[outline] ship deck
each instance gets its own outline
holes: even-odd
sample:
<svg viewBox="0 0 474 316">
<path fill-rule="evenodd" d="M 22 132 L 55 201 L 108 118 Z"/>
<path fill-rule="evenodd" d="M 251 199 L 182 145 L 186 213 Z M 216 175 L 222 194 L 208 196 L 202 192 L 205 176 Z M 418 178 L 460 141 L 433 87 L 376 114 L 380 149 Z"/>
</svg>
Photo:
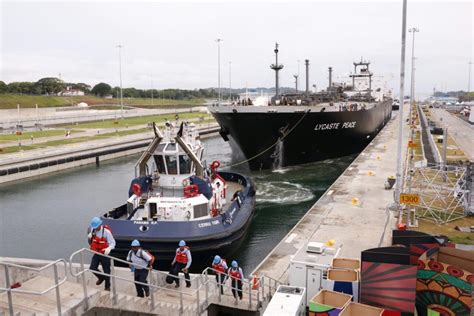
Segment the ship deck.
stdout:
<svg viewBox="0 0 474 316">
<path fill-rule="evenodd" d="M 380 103 L 378 102 L 370 102 L 349 101 L 345 102 L 326 102 L 313 105 L 279 105 L 261 106 L 229 105 L 222 104 L 220 105 L 212 105 L 208 107 L 211 112 L 232 113 L 238 113 L 236 112 L 245 113 L 247 112 L 252 113 L 284 113 L 305 112 L 309 110 L 312 112 L 331 112 L 354 111 L 361 111 L 368 110 Z"/>
</svg>

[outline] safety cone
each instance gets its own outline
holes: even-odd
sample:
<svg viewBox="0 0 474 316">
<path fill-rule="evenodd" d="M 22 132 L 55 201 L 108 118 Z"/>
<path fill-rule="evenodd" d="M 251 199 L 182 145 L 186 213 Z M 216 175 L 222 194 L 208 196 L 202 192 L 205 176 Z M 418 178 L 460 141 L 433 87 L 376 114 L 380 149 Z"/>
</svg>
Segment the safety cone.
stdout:
<svg viewBox="0 0 474 316">
<path fill-rule="evenodd" d="M 258 289 L 259 283 L 259 281 L 256 275 L 253 275 L 252 282 L 252 289 L 254 290 Z"/>
</svg>

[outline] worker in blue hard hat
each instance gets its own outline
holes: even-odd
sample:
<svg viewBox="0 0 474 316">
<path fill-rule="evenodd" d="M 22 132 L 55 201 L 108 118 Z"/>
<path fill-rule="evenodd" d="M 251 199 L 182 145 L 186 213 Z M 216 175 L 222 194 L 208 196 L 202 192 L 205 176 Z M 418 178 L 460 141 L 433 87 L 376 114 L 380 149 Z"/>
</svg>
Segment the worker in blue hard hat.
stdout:
<svg viewBox="0 0 474 316">
<path fill-rule="evenodd" d="M 131 267 L 134 273 L 134 281 L 147 284 L 148 270 L 152 269 L 155 258 L 149 251 L 143 249 L 139 241 L 134 239 L 131 244 L 131 249 L 128 254 L 126 260 L 132 263 Z M 139 297 L 149 296 L 149 287 L 146 285 L 135 283 L 138 298 Z"/>
<path fill-rule="evenodd" d="M 192 258 L 190 250 L 185 241 L 181 240 L 178 245 L 180 246 L 176 250 L 176 254 L 174 259 L 172 263 L 172 269 L 171 274 L 174 275 L 174 280 L 176 284 L 175 286 L 177 289 L 180 285 L 179 277 L 178 277 L 180 270 L 185 274 L 186 287 L 191 287 L 191 283 L 190 279 L 189 270 L 192 262 Z"/>
<path fill-rule="evenodd" d="M 90 266 L 90 270 L 97 271 L 100 263 L 102 265 L 103 273 L 110 275 L 110 258 L 106 257 L 110 254 L 111 250 L 115 248 L 116 243 L 109 226 L 102 224 L 102 220 L 98 217 L 93 217 L 88 230 L 88 240 L 91 250 L 98 253 L 93 255 Z M 105 290 L 110 290 L 110 276 L 107 276 L 96 273 L 94 273 L 98 280 L 95 285 L 99 285 L 105 281 Z"/>
<path fill-rule="evenodd" d="M 223 294 L 223 285 L 225 284 L 226 276 L 226 272 L 228 269 L 228 267 L 225 259 L 221 258 L 218 254 L 214 258 L 212 265 L 213 272 L 216 274 L 216 279 L 217 283 L 220 288 L 221 294 Z"/>
<path fill-rule="evenodd" d="M 237 298 L 237 294 L 242 301 L 243 292 L 242 291 L 242 282 L 244 278 L 243 272 L 241 268 L 238 265 L 237 261 L 233 260 L 235 261 L 232 261 L 231 266 L 228 271 L 228 273 L 231 279 L 232 291 L 234 298 Z"/>
</svg>

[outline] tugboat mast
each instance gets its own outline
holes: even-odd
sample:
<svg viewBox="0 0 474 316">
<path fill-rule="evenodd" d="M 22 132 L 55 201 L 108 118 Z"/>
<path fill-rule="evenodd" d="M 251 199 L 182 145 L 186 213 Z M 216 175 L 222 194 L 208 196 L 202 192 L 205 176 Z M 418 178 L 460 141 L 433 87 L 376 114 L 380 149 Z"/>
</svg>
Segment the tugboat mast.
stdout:
<svg viewBox="0 0 474 316">
<path fill-rule="evenodd" d="M 278 43 L 275 43 L 275 50 L 274 48 L 275 56 L 275 60 L 276 58 L 275 64 L 271 64 L 270 68 L 274 70 L 275 72 L 275 91 L 276 89 L 275 99 L 278 99 L 279 95 L 279 74 L 278 72 L 284 67 L 283 64 L 278 64 L 278 51 L 279 53 L 278 47 Z"/>
</svg>

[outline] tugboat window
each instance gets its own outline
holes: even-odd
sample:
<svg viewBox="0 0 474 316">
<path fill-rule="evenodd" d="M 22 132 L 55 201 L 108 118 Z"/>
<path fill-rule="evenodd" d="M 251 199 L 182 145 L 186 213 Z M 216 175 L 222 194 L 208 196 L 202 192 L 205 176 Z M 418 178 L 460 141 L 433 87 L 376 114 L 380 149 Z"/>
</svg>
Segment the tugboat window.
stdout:
<svg viewBox="0 0 474 316">
<path fill-rule="evenodd" d="M 176 174 L 178 173 L 177 166 L 177 157 L 173 155 L 171 156 L 167 156 L 169 155 L 165 156 L 168 172 L 168 174 Z"/>
<path fill-rule="evenodd" d="M 157 150 L 157 151 L 162 152 L 164 151 L 164 148 L 166 144 L 162 143 L 158 145 Z"/>
<path fill-rule="evenodd" d="M 166 173 L 165 168 L 164 160 L 162 155 L 154 155 L 155 162 L 159 173 L 164 174 Z"/>
<path fill-rule="evenodd" d="M 157 207 L 156 203 L 149 203 L 150 218 L 156 219 L 157 215 Z"/>
<path fill-rule="evenodd" d="M 166 148 L 166 151 L 171 151 L 175 152 L 176 150 L 176 143 L 169 143 Z"/>
<path fill-rule="evenodd" d="M 189 174 L 191 171 L 191 160 L 188 156 L 182 155 L 180 155 L 179 158 L 179 164 L 180 174 Z"/>
</svg>

